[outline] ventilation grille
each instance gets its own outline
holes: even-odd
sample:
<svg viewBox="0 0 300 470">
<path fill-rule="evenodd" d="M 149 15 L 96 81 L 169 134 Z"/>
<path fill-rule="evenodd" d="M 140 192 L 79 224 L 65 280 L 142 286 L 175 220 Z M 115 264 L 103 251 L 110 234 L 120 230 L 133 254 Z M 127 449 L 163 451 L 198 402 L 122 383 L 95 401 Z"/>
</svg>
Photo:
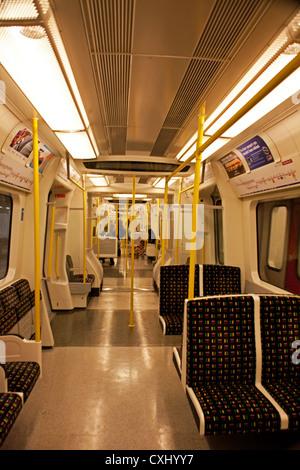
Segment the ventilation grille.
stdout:
<svg viewBox="0 0 300 470">
<path fill-rule="evenodd" d="M 237 50 L 240 39 L 245 41 L 245 25 L 252 23 L 255 15 L 256 19 L 265 3 L 260 0 L 250 1 L 246 0 L 223 0 L 217 1 L 197 46 L 196 47 L 191 61 L 160 132 L 151 153 L 152 155 L 163 156 L 175 137 L 174 129 L 177 129 L 176 135 L 184 126 L 191 114 L 197 112 L 197 108 L 204 99 L 216 80 L 225 69 Z M 169 132 L 168 128 L 173 128 L 173 132 Z"/>
<path fill-rule="evenodd" d="M 100 104 L 112 153 L 124 154 L 126 147 L 126 131 L 128 111 L 130 71 L 133 28 L 134 0 L 82 0 L 81 2 L 89 43 Z"/>
</svg>

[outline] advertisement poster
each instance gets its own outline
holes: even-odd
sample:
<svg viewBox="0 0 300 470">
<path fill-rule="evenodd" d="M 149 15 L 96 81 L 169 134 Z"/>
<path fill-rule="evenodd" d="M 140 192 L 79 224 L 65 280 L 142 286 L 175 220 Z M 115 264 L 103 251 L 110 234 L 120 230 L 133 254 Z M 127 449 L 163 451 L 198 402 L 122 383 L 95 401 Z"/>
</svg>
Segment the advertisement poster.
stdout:
<svg viewBox="0 0 300 470">
<path fill-rule="evenodd" d="M 241 146 L 237 148 L 241 153 L 244 157 L 251 171 L 252 170 L 262 167 L 274 161 L 273 157 L 269 148 L 265 142 L 260 136 L 256 136 L 245 143 Z"/>
<path fill-rule="evenodd" d="M 31 131 L 27 127 L 19 130 L 13 138 L 9 146 L 9 150 L 16 156 L 21 158 L 25 163 L 27 161 L 33 150 L 33 136 Z"/>
<path fill-rule="evenodd" d="M 229 177 L 229 178 L 233 178 L 240 175 L 245 173 L 246 171 L 242 162 L 239 157 L 236 153 L 232 151 L 227 155 L 220 160 L 226 170 Z"/>
<path fill-rule="evenodd" d="M 25 164 L 31 162 L 29 167 L 33 167 L 32 159 L 33 157 L 33 134 L 28 128 L 24 127 L 17 131 L 13 138 L 9 142 L 9 144 L 7 148 L 8 152 L 12 154 L 19 159 L 21 159 Z M 54 155 L 49 148 L 39 141 L 38 144 L 39 148 L 38 152 L 39 162 L 39 172 L 42 174 L 50 160 Z"/>
</svg>

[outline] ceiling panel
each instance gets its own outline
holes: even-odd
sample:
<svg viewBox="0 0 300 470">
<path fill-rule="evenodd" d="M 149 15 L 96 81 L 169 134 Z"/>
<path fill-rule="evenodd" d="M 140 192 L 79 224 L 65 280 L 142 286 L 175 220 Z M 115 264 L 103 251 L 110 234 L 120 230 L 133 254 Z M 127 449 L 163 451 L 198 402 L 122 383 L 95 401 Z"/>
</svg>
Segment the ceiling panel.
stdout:
<svg viewBox="0 0 300 470">
<path fill-rule="evenodd" d="M 101 154 L 136 154 L 158 156 L 175 156 L 177 150 L 196 131 L 198 109 L 203 100 L 207 101 L 207 113 L 212 112 L 217 103 L 227 93 L 255 59 L 265 48 L 299 6 L 299 0 L 86 0 L 51 0 L 62 36 Z"/>
</svg>

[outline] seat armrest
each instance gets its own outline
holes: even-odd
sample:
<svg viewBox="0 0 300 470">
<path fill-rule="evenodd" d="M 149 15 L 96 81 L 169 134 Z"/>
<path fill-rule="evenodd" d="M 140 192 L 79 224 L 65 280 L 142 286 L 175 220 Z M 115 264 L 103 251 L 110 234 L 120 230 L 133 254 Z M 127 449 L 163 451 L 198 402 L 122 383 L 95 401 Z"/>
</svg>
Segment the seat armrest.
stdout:
<svg viewBox="0 0 300 470">
<path fill-rule="evenodd" d="M 6 335 L 4 336 L 0 336 L 0 341 L 4 342 L 5 354 L 6 362 L 34 362 L 38 363 L 41 369 L 42 363 L 42 346 L 41 342 L 37 342 L 30 340 L 22 339 L 21 337 L 13 335 Z"/>
<path fill-rule="evenodd" d="M 8 383 L 6 378 L 6 374 L 4 369 L 0 363 L 0 393 L 7 393 L 8 389 Z"/>
</svg>

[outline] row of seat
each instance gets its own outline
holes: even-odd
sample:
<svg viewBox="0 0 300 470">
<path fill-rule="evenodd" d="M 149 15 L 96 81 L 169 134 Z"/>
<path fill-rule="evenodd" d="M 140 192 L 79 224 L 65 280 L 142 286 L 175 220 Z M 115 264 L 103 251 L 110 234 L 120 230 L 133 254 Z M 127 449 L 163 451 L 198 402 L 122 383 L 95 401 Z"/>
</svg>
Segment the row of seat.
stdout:
<svg viewBox="0 0 300 470">
<path fill-rule="evenodd" d="M 293 342 L 300 339 L 300 297 L 291 295 L 235 295 L 203 297 L 185 301 L 182 351 L 181 352 L 181 381 L 194 412 L 201 435 L 210 435 L 255 432 L 272 432 L 281 430 L 300 431 L 300 367 L 293 359 Z M 179 349 L 174 347 L 174 356 L 179 355 Z"/>
<path fill-rule="evenodd" d="M 74 266 L 72 258 L 70 255 L 66 255 L 66 271 L 68 279 L 69 284 L 70 292 L 74 300 L 75 307 L 81 308 L 85 308 L 87 306 L 89 298 L 92 297 L 99 296 L 101 288 L 97 288 L 93 287 L 95 280 L 95 274 L 87 274 L 85 283 L 83 282 L 84 278 L 83 273 L 75 273 L 76 269 Z"/>
<path fill-rule="evenodd" d="M 41 344 L 24 338 L 22 333 L 26 332 L 26 335 L 30 337 L 33 331 L 32 328 L 34 313 L 34 301 L 35 293 L 30 288 L 28 280 L 24 279 L 20 279 L 0 291 L 0 446 L 1 446 L 16 420 L 24 404 L 27 400 L 42 372 L 41 351 Z M 23 322 L 25 318 L 27 325 Z"/>
<path fill-rule="evenodd" d="M 164 335 L 182 335 L 184 300 L 188 297 L 189 281 L 189 265 L 170 265 L 160 267 L 159 318 L 163 331 Z M 202 296 L 230 294 L 237 294 L 241 293 L 241 273 L 239 267 L 220 265 L 195 265 L 195 272 L 194 297 Z"/>
</svg>

